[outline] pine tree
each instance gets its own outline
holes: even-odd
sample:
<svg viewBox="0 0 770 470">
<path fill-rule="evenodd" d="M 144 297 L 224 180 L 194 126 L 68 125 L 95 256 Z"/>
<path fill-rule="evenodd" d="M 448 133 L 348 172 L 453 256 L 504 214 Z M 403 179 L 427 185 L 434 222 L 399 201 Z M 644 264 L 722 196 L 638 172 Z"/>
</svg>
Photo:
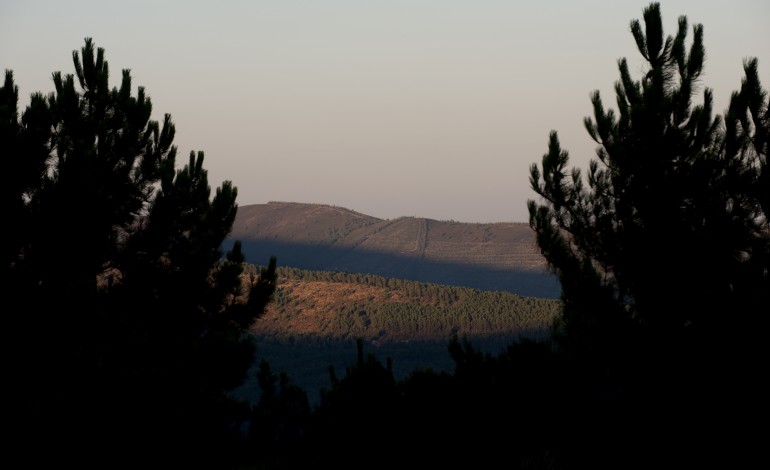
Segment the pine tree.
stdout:
<svg viewBox="0 0 770 470">
<path fill-rule="evenodd" d="M 237 189 L 227 180 L 211 195 L 202 152 L 191 152 L 188 163 L 177 169 L 172 116 L 165 114 L 162 124 L 151 119 L 152 105 L 142 86 L 133 95 L 130 70 L 123 70 L 119 88 L 109 88 L 109 68 L 103 51 L 87 37 L 83 49 L 73 52 L 74 74 L 53 73 L 55 91 L 46 96 L 36 92 L 19 120 L 17 87 L 9 70 L 0 93 L 0 109 L 3 161 L 13 171 L 4 174 L 3 207 L 8 209 L 12 236 L 4 239 L 3 295 L 10 377 L 14 397 L 8 401 L 17 420 L 8 422 L 24 450 L 53 446 L 56 452 L 29 454 L 32 459 L 55 455 L 59 462 L 90 464 L 97 459 L 94 448 L 121 454 L 126 466 L 151 456 L 173 458 L 176 465 L 192 457 L 197 465 L 213 458 L 224 468 L 238 449 L 238 423 L 248 417 L 248 410 L 230 398 L 229 392 L 242 383 L 254 357 L 254 346 L 247 329 L 263 312 L 275 288 L 275 258 L 252 279 L 243 276 L 244 257 L 237 242 L 226 255 L 220 250 L 237 214 Z M 190 455 L 190 445 L 199 451 Z"/>
<path fill-rule="evenodd" d="M 654 3 L 644 10 L 645 30 L 638 21 L 631 22 L 631 32 L 650 69 L 639 81 L 632 81 L 625 58 L 619 61 L 620 79 L 616 84 L 618 112 L 605 109 L 598 91 L 591 94 L 595 117 L 584 120 L 589 134 L 599 144 L 586 178 L 579 169 L 567 170 L 568 153 L 561 149 L 556 131 L 551 132 L 548 151 L 540 165 L 531 166 L 531 185 L 543 202 L 529 201 L 530 222 L 537 233 L 538 246 L 561 279 L 564 303 L 563 324 L 564 339 L 577 341 L 585 334 L 588 344 L 602 342 L 603 326 L 617 333 L 627 328 L 679 340 L 686 331 L 709 330 L 721 325 L 727 312 L 748 295 L 757 295 L 755 282 L 767 282 L 767 275 L 750 275 L 767 269 L 768 224 L 761 200 L 767 193 L 767 99 L 758 82 L 756 59 L 747 63 L 744 89 L 733 97 L 727 121 L 712 117 L 712 91 L 704 88 L 702 105 L 692 105 L 705 58 L 702 24 L 693 27 L 694 37 L 688 53 L 685 46 L 688 29 L 686 17 L 680 17 L 677 36 L 664 39 L 659 4 Z M 751 124 L 736 125 L 737 115 L 745 116 L 755 116 Z"/>
<path fill-rule="evenodd" d="M 757 59 L 745 61 L 745 78 L 740 91 L 734 93 L 726 115 L 713 117 L 713 91 L 703 88 L 699 105 L 693 102 L 699 93 L 705 58 L 703 25 L 695 25 L 689 46 L 687 17 L 679 17 L 677 35 L 664 37 L 660 5 L 652 2 L 643 12 L 643 23 L 633 20 L 629 29 L 648 68 L 639 80 L 632 79 L 626 59 L 618 61 L 620 78 L 616 83 L 617 111 L 606 109 L 598 91 L 592 94 L 593 115 L 584 121 L 589 136 L 599 145 L 586 173 L 567 167 L 569 160 L 554 130 L 540 165 L 531 165 L 530 183 L 541 200 L 528 202 L 530 220 L 540 249 L 561 281 L 563 308 L 554 332 L 562 350 L 574 354 L 585 368 L 586 380 L 598 387 L 597 396 L 623 397 L 629 419 L 657 427 L 659 444 L 676 433 L 683 435 L 678 450 L 697 442 L 697 454 L 727 443 L 724 429 L 740 427 L 731 416 L 756 411 L 760 356 L 770 285 L 770 227 L 768 223 L 768 96 L 759 83 Z M 648 436 L 634 433 L 633 424 L 623 439 L 624 445 L 636 438 L 648 444 Z M 676 414 L 682 421 L 666 421 Z"/>
</svg>

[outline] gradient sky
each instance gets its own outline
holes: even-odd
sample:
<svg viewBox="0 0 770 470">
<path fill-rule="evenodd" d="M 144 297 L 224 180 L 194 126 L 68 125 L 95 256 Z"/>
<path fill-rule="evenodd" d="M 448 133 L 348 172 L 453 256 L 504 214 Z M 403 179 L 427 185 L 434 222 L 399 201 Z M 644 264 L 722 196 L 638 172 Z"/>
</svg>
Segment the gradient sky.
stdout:
<svg viewBox="0 0 770 470">
<path fill-rule="evenodd" d="M 230 179 L 239 190 L 238 205 L 282 201 L 332 204 L 385 219 L 410 216 L 467 222 L 527 222 L 526 200 L 535 197 L 528 184 L 529 166 L 545 154 L 549 132 L 556 129 L 573 165 L 586 169 L 595 147 L 583 128 L 583 118 L 592 112 L 588 94 L 598 88 L 606 105 L 614 106 L 618 58 L 627 57 L 636 79 L 643 66 L 628 26 L 631 20 L 640 18 L 647 1 L 589 0 L 579 1 L 427 0 L 119 1 L 3 0 L 0 4 L 0 67 L 13 70 L 20 92 L 20 108 L 26 107 L 33 91 L 52 92 L 51 72 L 73 73 L 72 50 L 80 50 L 87 36 L 105 50 L 111 73 L 111 86 L 118 86 L 121 69 L 131 68 L 134 87 L 142 85 L 152 100 L 155 120 L 170 112 L 176 125 L 180 163 L 185 163 L 190 150 L 204 151 L 212 187 Z M 740 86 L 743 58 L 758 57 L 763 85 L 770 88 L 770 1 L 662 0 L 665 34 L 674 36 L 679 15 L 704 25 L 707 60 L 701 84 L 715 90 L 715 111 L 724 112 L 731 92 Z"/>
</svg>

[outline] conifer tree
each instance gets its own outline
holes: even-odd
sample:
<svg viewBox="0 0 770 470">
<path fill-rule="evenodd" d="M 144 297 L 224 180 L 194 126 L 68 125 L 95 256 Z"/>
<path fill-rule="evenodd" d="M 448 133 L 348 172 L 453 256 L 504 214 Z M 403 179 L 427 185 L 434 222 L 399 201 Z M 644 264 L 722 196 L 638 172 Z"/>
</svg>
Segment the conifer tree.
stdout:
<svg viewBox="0 0 770 470">
<path fill-rule="evenodd" d="M 768 104 L 766 91 L 760 85 L 757 59 L 746 60 L 742 88 L 733 94 L 725 116 L 713 115 L 713 93 L 700 85 L 705 63 L 704 27 L 696 24 L 688 46 L 688 18 L 680 16 L 676 36 L 664 36 L 660 3 L 652 3 L 643 10 L 643 22 L 632 20 L 630 30 L 647 69 L 637 81 L 633 79 L 626 58 L 618 61 L 619 79 L 615 84 L 617 110 L 606 109 L 598 91 L 592 93 L 593 116 L 585 118 L 585 128 L 598 147 L 586 173 L 568 166 L 568 152 L 561 148 L 556 131 L 550 133 L 548 149 L 540 164 L 531 165 L 530 186 L 541 199 L 528 201 L 530 220 L 540 249 L 561 281 L 563 308 L 555 328 L 557 343 L 595 375 L 585 378 L 600 388 L 596 396 L 623 398 L 630 423 L 624 423 L 623 446 L 635 439 L 649 446 L 649 436 L 637 431 L 644 425 L 657 426 L 658 444 L 679 433 L 678 456 L 687 445 L 698 445 L 694 457 L 725 446 L 729 439 L 723 430 L 742 428 L 733 417 L 756 411 L 759 400 L 760 353 L 770 291 L 770 227 L 768 223 Z"/>
<path fill-rule="evenodd" d="M 211 195 L 202 152 L 191 152 L 187 164 L 177 169 L 173 122 L 167 113 L 161 123 L 151 119 L 152 105 L 142 86 L 133 94 L 130 70 L 122 70 L 120 88 L 109 88 L 109 68 L 103 51 L 88 37 L 81 51 L 73 51 L 74 74 L 53 73 L 54 93 L 36 93 L 19 119 L 17 89 L 10 70 L 0 91 L 0 127 L 4 162 L 11 171 L 3 173 L 3 207 L 10 216 L 11 236 L 4 239 L 3 298 L 7 353 L 13 396 L 8 402 L 18 420 L 7 422 L 24 449 L 54 446 L 55 450 L 28 454 L 31 459 L 54 455 L 59 462 L 90 464 L 97 456 L 93 449 L 123 454 L 126 466 L 150 457 L 170 457 L 176 465 L 190 457 L 199 465 L 211 457 L 222 468 L 236 455 L 239 423 L 249 415 L 228 393 L 242 383 L 254 357 L 254 345 L 246 329 L 262 314 L 275 288 L 275 258 L 255 278 L 243 279 L 244 257 L 237 242 L 226 255 L 220 250 L 237 214 L 237 189 L 227 180 Z"/>
<path fill-rule="evenodd" d="M 585 128 L 597 144 L 597 159 L 591 162 L 586 176 L 578 169 L 567 170 L 568 153 L 561 148 L 556 131 L 550 134 L 549 146 L 540 166 L 531 165 L 531 185 L 542 201 L 529 200 L 530 223 L 536 231 L 539 247 L 561 280 L 564 304 L 562 330 L 567 340 L 587 339 L 586 345 L 601 343 L 607 331 L 643 330 L 659 339 L 674 338 L 679 341 L 686 332 L 713 330 L 726 319 L 725 314 L 739 316 L 750 312 L 733 312 L 736 302 L 758 294 L 756 282 L 767 282 L 767 275 L 758 274 L 767 268 L 768 223 L 762 200 L 767 195 L 767 99 L 758 81 L 756 60 L 747 61 L 744 88 L 734 95 L 726 121 L 712 114 L 712 90 L 703 88 L 701 104 L 693 105 L 705 59 L 702 24 L 694 26 L 692 44 L 686 48 L 688 26 L 686 17 L 680 17 L 677 36 L 664 38 L 659 4 L 654 3 L 644 10 L 644 26 L 638 21 L 631 22 L 631 32 L 649 69 L 639 81 L 632 80 L 626 59 L 619 60 L 620 79 L 615 85 L 619 110 L 605 109 L 598 91 L 592 94 L 594 117 L 585 119 Z"/>
</svg>

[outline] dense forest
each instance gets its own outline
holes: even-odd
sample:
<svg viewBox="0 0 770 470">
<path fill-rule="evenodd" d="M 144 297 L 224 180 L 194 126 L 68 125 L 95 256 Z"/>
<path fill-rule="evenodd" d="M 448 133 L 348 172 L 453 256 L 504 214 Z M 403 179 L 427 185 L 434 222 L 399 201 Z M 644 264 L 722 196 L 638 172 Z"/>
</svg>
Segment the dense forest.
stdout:
<svg viewBox="0 0 770 470">
<path fill-rule="evenodd" d="M 130 69 L 122 70 L 119 87 L 109 87 L 110 71 L 105 54 L 90 38 L 72 55 L 74 74 L 53 73 L 54 92 L 33 94 L 22 112 L 13 72 L 7 69 L 0 94 L 1 203 L 10 223 L 5 227 L 0 297 L 3 303 L 3 451 L 9 467 L 236 469 L 471 468 L 559 469 L 752 468 L 765 461 L 767 307 L 770 303 L 770 107 L 756 58 L 743 59 L 743 77 L 723 115 L 713 115 L 713 91 L 700 85 L 705 62 L 704 27 L 680 16 L 675 36 L 665 36 L 660 3 L 651 3 L 629 27 L 645 66 L 635 80 L 626 59 L 618 60 L 617 110 L 606 109 L 598 91 L 590 95 L 593 114 L 583 122 L 597 149 L 586 173 L 572 167 L 555 130 L 549 135 L 547 152 L 530 170 L 529 222 L 548 267 L 558 277 L 562 294 L 557 302 L 355 274 L 279 270 L 277 257 L 247 261 L 239 241 L 222 250 L 237 213 L 237 189 L 227 180 L 212 192 L 200 150 L 178 167 L 171 115 L 152 121 L 152 103 L 142 86 L 133 91 Z M 305 344 L 316 334 L 349 343 L 346 365 L 327 364 L 327 383 L 316 400 L 284 370 L 258 354 L 273 340 Z M 395 358 L 377 344 L 401 344 L 410 335 L 436 335 L 452 364 L 441 369 L 424 366 L 397 373 Z M 476 345 L 481 337 L 516 334 L 495 352 Z M 311 286 L 323 297 L 296 295 Z"/>
</svg>

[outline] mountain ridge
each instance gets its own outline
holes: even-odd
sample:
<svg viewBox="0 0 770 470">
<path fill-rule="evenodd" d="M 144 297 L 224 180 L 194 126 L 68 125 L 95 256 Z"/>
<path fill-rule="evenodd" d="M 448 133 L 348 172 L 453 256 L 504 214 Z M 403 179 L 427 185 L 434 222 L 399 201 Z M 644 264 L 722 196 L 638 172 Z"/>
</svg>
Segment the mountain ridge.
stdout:
<svg viewBox="0 0 770 470">
<path fill-rule="evenodd" d="M 235 240 L 240 240 L 245 255 L 250 262 L 262 262 L 275 255 L 279 265 L 316 270 L 351 272 L 490 290 L 502 290 L 525 296 L 556 298 L 559 294 L 558 280 L 548 271 L 546 262 L 536 246 L 534 232 L 528 224 L 518 222 L 470 223 L 406 216 L 393 219 L 382 219 L 341 207 L 326 204 L 270 201 L 264 204 L 252 204 L 239 207 L 231 233 L 225 245 L 230 248 Z"/>
</svg>

